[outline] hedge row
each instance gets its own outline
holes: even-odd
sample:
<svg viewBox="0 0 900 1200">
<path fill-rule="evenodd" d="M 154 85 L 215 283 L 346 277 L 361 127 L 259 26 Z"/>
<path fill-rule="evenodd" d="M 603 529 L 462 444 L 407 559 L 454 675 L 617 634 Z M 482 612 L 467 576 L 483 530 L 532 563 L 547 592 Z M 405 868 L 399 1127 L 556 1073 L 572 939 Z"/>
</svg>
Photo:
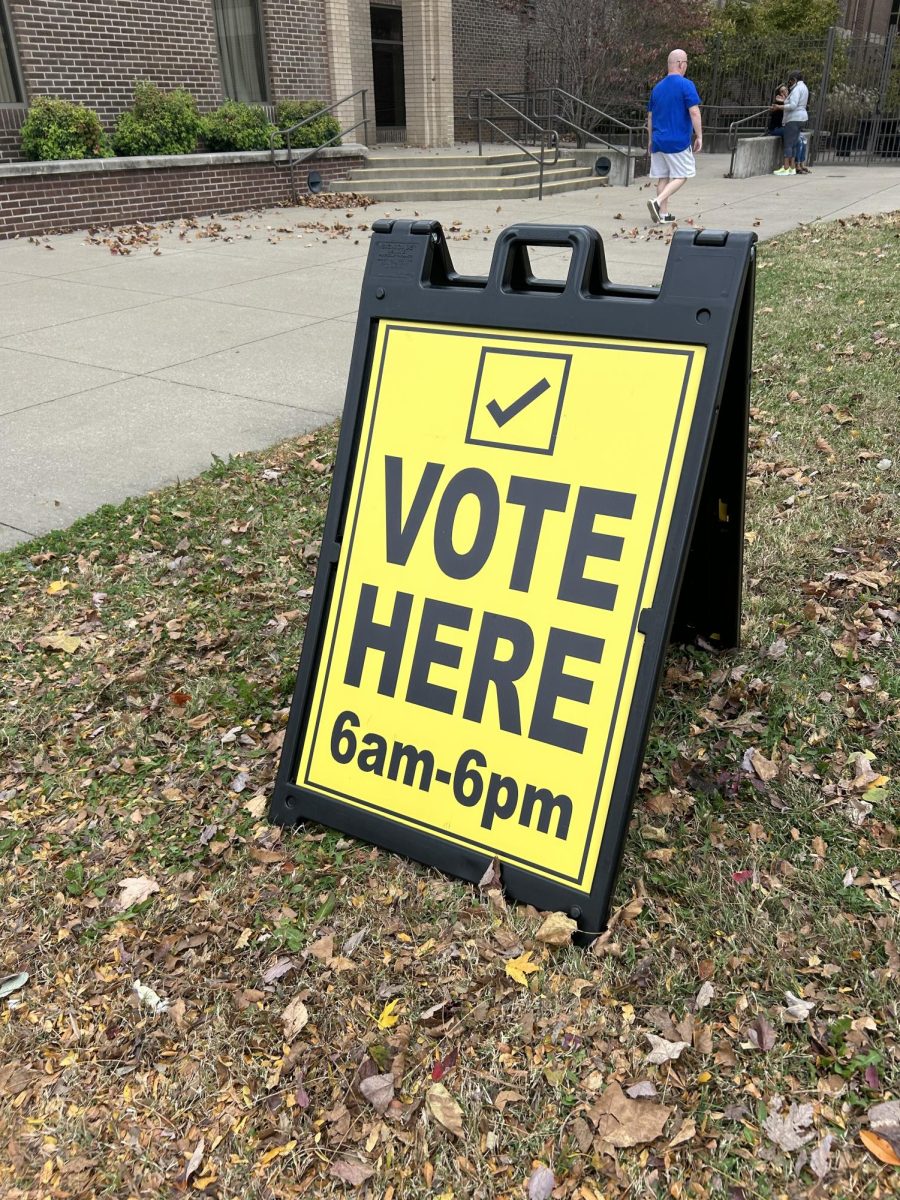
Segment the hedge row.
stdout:
<svg viewBox="0 0 900 1200">
<path fill-rule="evenodd" d="M 180 88 L 167 93 L 147 81 L 135 85 L 135 106 L 120 116 L 111 135 L 104 132 L 97 113 L 76 103 L 42 96 L 33 101 L 21 130 L 21 147 L 25 158 L 35 161 L 195 153 L 201 140 L 210 151 L 266 150 L 285 144 L 280 132 L 324 108 L 322 101 L 285 101 L 278 104 L 273 125 L 262 106 L 229 101 L 207 116 L 199 114 L 194 96 Z M 339 124 L 332 115 L 323 115 L 291 134 L 291 147 L 316 147 L 337 138 L 332 144 L 339 144 Z"/>
</svg>

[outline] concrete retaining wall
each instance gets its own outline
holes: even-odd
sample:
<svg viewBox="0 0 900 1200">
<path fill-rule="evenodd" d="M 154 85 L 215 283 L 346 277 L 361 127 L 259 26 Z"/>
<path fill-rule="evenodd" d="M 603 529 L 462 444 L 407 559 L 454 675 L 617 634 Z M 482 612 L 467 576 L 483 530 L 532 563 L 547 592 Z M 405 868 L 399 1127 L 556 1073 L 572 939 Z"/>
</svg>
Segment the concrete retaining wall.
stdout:
<svg viewBox="0 0 900 1200">
<path fill-rule="evenodd" d="M 758 136 L 738 139 L 731 174 L 733 178 L 747 178 L 752 176 L 769 174 L 783 163 L 783 143 L 780 137 Z"/>
</svg>

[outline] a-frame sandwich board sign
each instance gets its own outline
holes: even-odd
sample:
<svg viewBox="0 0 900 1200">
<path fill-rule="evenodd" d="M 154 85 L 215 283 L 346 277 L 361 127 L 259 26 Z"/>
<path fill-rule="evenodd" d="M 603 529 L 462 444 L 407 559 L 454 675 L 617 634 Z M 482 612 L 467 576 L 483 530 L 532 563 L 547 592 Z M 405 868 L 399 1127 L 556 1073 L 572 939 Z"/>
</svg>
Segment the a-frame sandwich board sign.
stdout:
<svg viewBox="0 0 900 1200">
<path fill-rule="evenodd" d="M 659 289 L 611 285 L 599 234 L 588 227 L 513 226 L 498 237 L 488 278 L 456 273 L 438 222 L 387 220 L 373 226 L 330 502 L 302 657 L 270 818 L 282 824 L 311 819 L 473 881 L 498 857 L 507 894 L 547 910 L 568 911 L 588 937 L 604 928 L 668 639 L 701 636 L 723 648 L 739 639 L 746 448 L 756 237 L 751 232 L 676 232 Z M 570 251 L 566 281 L 541 278 L 528 251 Z"/>
</svg>

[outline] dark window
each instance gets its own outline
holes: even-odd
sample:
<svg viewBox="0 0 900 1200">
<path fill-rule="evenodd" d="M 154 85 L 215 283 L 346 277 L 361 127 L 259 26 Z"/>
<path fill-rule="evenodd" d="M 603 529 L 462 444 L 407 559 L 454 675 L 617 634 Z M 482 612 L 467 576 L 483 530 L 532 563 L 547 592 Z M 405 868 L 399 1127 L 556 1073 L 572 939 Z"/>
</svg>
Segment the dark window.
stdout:
<svg viewBox="0 0 900 1200">
<path fill-rule="evenodd" d="M 384 128 L 404 128 L 406 123 L 403 48 L 402 10 L 398 7 L 371 6 L 371 30 L 373 61 L 373 80 L 376 126 Z"/>
<path fill-rule="evenodd" d="M 263 102 L 267 100 L 265 58 L 258 0 L 213 0 L 216 30 L 224 93 L 226 98 L 246 102 Z"/>
<path fill-rule="evenodd" d="M 24 93 L 12 36 L 12 28 L 7 9 L 6 0 L 0 0 L 0 104 L 17 104 L 24 103 Z"/>
</svg>

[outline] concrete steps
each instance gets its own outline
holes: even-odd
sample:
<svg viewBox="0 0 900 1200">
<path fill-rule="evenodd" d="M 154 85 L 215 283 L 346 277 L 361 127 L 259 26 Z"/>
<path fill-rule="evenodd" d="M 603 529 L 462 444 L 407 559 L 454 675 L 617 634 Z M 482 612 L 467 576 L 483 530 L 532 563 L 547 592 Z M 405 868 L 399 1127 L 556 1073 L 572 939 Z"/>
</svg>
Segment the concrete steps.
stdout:
<svg viewBox="0 0 900 1200">
<path fill-rule="evenodd" d="M 331 183 L 331 190 L 364 193 L 379 201 L 410 201 L 495 200 L 537 197 L 539 188 L 539 168 L 535 161 L 525 154 L 463 155 L 371 155 L 364 168 L 352 177 Z M 572 156 L 561 156 L 557 163 L 545 165 L 543 193 L 548 195 L 607 186 L 607 180 L 593 175 Z"/>
</svg>

